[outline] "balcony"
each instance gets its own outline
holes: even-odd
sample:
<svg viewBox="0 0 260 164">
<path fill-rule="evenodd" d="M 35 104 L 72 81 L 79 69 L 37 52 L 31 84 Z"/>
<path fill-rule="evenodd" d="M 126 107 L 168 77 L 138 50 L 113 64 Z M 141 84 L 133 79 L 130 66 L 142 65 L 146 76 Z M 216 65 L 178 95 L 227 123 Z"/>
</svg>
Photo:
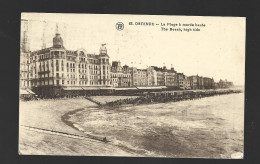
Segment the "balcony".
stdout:
<svg viewBox="0 0 260 164">
<path fill-rule="evenodd" d="M 49 69 L 48 71 L 41 71 L 37 73 L 39 74 L 43 74 L 50 73 Z"/>
</svg>

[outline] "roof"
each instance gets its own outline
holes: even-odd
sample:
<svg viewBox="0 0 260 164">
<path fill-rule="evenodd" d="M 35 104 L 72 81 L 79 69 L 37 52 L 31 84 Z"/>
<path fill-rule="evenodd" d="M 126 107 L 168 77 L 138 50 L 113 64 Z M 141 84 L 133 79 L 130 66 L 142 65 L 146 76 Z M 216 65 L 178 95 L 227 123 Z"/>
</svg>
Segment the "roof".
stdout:
<svg viewBox="0 0 260 164">
<path fill-rule="evenodd" d="M 98 58 L 99 55 L 95 54 L 87 54 L 87 57 L 92 58 Z"/>
<path fill-rule="evenodd" d="M 77 55 L 77 51 L 70 50 L 66 50 L 66 53 L 69 55 L 75 55 L 76 56 Z"/>
<path fill-rule="evenodd" d="M 31 55 L 38 54 L 40 54 L 50 52 L 51 49 L 52 51 L 53 47 L 48 47 L 50 48 L 47 48 L 35 51 L 31 52 Z"/>
<path fill-rule="evenodd" d="M 97 56 L 102 57 L 108 57 L 109 58 L 108 54 L 100 54 Z"/>
</svg>

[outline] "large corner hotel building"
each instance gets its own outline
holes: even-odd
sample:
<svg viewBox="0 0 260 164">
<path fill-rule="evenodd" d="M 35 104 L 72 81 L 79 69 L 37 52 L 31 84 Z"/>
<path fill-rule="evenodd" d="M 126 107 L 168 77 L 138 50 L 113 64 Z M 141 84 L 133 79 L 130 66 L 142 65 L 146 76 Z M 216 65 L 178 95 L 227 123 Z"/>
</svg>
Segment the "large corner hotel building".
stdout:
<svg viewBox="0 0 260 164">
<path fill-rule="evenodd" d="M 60 34 L 56 32 L 56 35 L 53 39 L 53 46 L 51 47 L 32 52 L 29 52 L 28 45 L 28 40 L 25 33 L 22 41 L 21 48 L 20 71 L 20 88 L 38 88 L 38 90 L 45 90 L 45 92 L 49 92 L 52 90 L 62 88 L 68 90 L 73 90 L 94 88 L 101 87 L 111 87 L 109 57 L 107 53 L 107 50 L 104 44 L 101 47 L 98 55 L 96 54 L 88 54 L 85 49 L 80 49 L 76 51 L 67 50 L 63 45 L 63 40 Z"/>
</svg>

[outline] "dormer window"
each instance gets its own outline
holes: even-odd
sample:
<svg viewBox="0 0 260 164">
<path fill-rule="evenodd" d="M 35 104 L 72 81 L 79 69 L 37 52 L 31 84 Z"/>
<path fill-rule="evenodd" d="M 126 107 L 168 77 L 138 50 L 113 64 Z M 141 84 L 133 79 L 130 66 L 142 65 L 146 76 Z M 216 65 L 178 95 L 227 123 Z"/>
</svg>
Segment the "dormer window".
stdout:
<svg viewBox="0 0 260 164">
<path fill-rule="evenodd" d="M 83 56 L 85 54 L 83 53 L 85 52 L 81 51 L 80 50 L 79 55 Z"/>
</svg>

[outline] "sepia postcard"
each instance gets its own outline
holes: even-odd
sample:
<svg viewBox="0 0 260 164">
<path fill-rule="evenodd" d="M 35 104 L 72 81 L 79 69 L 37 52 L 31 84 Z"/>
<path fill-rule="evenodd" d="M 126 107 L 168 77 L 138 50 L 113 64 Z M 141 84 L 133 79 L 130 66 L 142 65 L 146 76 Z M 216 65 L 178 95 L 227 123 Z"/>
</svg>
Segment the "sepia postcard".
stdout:
<svg viewBox="0 0 260 164">
<path fill-rule="evenodd" d="M 153 15 L 87 14 L 43 13 L 22 13 L 21 17 L 19 115 L 19 155 L 101 156 L 156 157 L 179 158 L 195 158 L 240 159 L 244 158 L 244 105 L 246 17 L 179 16 Z"/>
</svg>

